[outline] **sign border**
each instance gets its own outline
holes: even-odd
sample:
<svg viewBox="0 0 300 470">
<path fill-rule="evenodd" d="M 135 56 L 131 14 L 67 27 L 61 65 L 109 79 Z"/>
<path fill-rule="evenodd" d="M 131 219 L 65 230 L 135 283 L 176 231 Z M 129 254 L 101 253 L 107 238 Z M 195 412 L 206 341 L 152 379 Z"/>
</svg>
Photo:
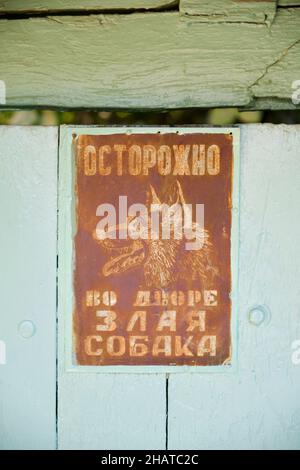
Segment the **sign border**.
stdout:
<svg viewBox="0 0 300 470">
<path fill-rule="evenodd" d="M 237 371 L 238 355 L 238 274 L 239 248 L 239 206 L 240 164 L 239 152 L 240 148 L 240 127 L 196 127 L 187 126 L 177 127 L 157 126 L 153 127 L 121 126 L 110 127 L 92 126 L 60 126 L 60 134 L 58 164 L 58 275 L 57 283 L 58 287 L 58 326 L 57 330 L 58 352 L 58 365 L 63 372 L 104 373 L 164 373 L 225 373 Z M 75 229 L 75 202 L 74 197 L 75 167 L 73 135 L 107 135 L 120 133 L 135 134 L 156 134 L 157 132 L 164 133 L 188 134 L 194 133 L 233 134 L 233 170 L 232 203 L 231 248 L 231 270 L 232 282 L 231 299 L 232 303 L 231 316 L 231 338 L 232 352 L 230 364 L 214 365 L 174 365 L 170 366 L 162 365 L 103 365 L 99 366 L 77 365 L 72 364 L 73 312 L 74 305 L 73 284 L 73 269 L 74 263 L 73 252 Z"/>
</svg>

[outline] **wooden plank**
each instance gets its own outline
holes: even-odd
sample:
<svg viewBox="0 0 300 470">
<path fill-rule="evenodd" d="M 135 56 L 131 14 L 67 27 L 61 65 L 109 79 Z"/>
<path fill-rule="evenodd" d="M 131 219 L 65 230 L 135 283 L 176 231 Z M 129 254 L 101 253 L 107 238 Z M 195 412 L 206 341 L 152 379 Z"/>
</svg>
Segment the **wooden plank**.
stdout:
<svg viewBox="0 0 300 470">
<path fill-rule="evenodd" d="M 81 0 L 80 3 L 75 0 L 10 0 L 3 0 L 0 5 L 0 14 L 15 13 L 45 13 L 49 12 L 78 11 L 107 11 L 146 10 L 159 10 L 171 7 L 178 4 L 178 0 Z"/>
<path fill-rule="evenodd" d="M 197 17 L 182 17 L 175 12 L 163 13 L 153 13 L 142 14 L 35 18 L 20 20 L 0 20 L 1 50 L 0 62 L 1 78 L 6 84 L 6 108 L 25 107 L 92 108 L 155 109 L 222 106 L 259 107 L 265 104 L 270 108 L 296 108 L 291 99 L 292 83 L 298 77 L 300 56 L 300 9 L 280 9 L 272 26 L 239 23 L 202 24 Z M 234 47 L 238 37 L 239 47 Z"/>
<path fill-rule="evenodd" d="M 56 444 L 56 241 L 57 149 L 58 145 L 57 128 L 6 127 L 0 126 L 0 169 L 1 173 L 0 200 L 1 231 L 0 235 L 1 279 L 1 299 L 2 313 L 0 317 L 0 340 L 6 344 L 6 361 L 0 365 L 0 449 L 54 449 Z"/>
<path fill-rule="evenodd" d="M 166 418 L 165 399 L 165 375 L 123 374 L 108 374 L 76 373 L 66 372 L 59 377 L 59 406 L 58 423 L 59 449 L 93 449 L 97 450 L 116 449 L 165 449 L 165 422 Z"/>
<path fill-rule="evenodd" d="M 274 20 L 276 13 L 277 7 L 291 7 L 300 5 L 300 0 L 180 0 L 180 13 L 187 15 L 199 15 L 204 22 L 241 21 L 259 23 L 269 23 Z"/>
<path fill-rule="evenodd" d="M 299 395 L 300 381 L 299 368 L 292 362 L 293 342 L 299 339 L 299 289 L 298 282 L 300 266 L 298 251 L 300 225 L 294 216 L 298 210 L 300 195 L 300 126 L 282 126 L 259 125 L 255 126 L 242 126 L 241 141 L 241 178 L 240 245 L 239 332 L 238 371 L 234 374 L 169 376 L 169 443 L 171 449 L 300 449 L 300 424 L 299 405 Z M 265 306 L 266 320 L 259 326 L 249 322 L 249 311 L 256 304 Z"/>
<path fill-rule="evenodd" d="M 291 7 L 300 5 L 300 0 L 277 0 L 277 5 L 280 7 Z"/>
<path fill-rule="evenodd" d="M 71 228 L 72 213 L 68 202 L 73 198 L 70 194 L 70 165 L 72 161 L 72 137 L 73 129 L 62 126 L 60 139 L 59 174 L 59 284 L 59 323 L 58 327 L 59 341 L 58 423 L 58 445 L 60 449 L 164 449 L 166 436 L 165 430 L 166 422 L 166 381 L 165 374 L 155 374 L 127 373 L 119 370 L 114 373 L 93 373 L 89 371 L 69 370 L 66 358 L 67 346 L 72 334 L 68 329 L 67 317 L 72 309 L 72 280 L 66 277 L 66 266 L 72 258 L 68 253 L 72 249 Z M 67 238 L 65 232 L 69 233 Z"/>
<path fill-rule="evenodd" d="M 209 11 L 208 15 L 211 20 L 215 19 L 209 16 L 215 14 L 220 14 L 219 9 L 230 16 L 237 20 L 238 14 L 238 9 L 242 9 L 241 18 L 251 18 L 255 21 L 264 22 L 263 13 L 265 10 L 267 15 L 273 16 L 274 3 L 276 7 L 276 0 L 210 0 L 106 0 L 81 0 L 80 4 L 74 0 L 2 0 L 0 7 L 0 14 L 13 13 L 41 13 L 71 11 L 103 11 L 149 10 L 155 9 L 160 10 L 172 7 L 180 4 L 180 12 L 190 14 L 202 14 L 206 11 Z M 277 5 L 286 7 L 300 5 L 300 0 L 277 0 Z M 244 7 L 241 3 L 245 3 Z"/>
<path fill-rule="evenodd" d="M 180 0 L 180 12 L 185 15 L 195 15 L 204 22 L 238 22 L 261 23 L 270 24 L 274 19 L 276 12 L 277 0 Z"/>
</svg>

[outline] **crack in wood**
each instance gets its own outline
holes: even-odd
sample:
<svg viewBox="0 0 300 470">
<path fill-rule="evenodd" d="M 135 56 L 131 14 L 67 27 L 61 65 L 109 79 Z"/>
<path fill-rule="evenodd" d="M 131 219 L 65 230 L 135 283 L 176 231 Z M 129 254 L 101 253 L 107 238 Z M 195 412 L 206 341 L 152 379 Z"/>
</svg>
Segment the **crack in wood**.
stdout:
<svg viewBox="0 0 300 470">
<path fill-rule="evenodd" d="M 260 109 L 267 104 L 270 109 L 293 109 L 298 108 L 291 101 L 291 84 L 298 74 L 300 9 L 279 9 L 275 21 L 270 29 L 265 25 L 229 24 L 198 24 L 195 18 L 179 16 L 177 12 L 153 13 L 130 15 L 98 15 L 75 17 L 62 15 L 27 21 L 0 21 L 0 31 L 3 41 L 1 58 L 3 72 L 1 78 L 7 85 L 6 104 L 0 107 L 8 109 L 75 109 L 138 110 L 153 109 L 157 110 L 230 106 L 248 108 L 255 104 Z M 240 38 L 238 48 L 234 46 L 236 37 Z M 283 58 L 284 66 L 276 66 Z"/>
<path fill-rule="evenodd" d="M 27 9 L 16 8 L 11 10 L 0 5 L 0 21 L 3 19 L 11 20 L 24 19 L 35 17 L 39 18 L 55 16 L 87 16 L 101 14 L 127 15 L 140 13 L 144 14 L 149 13 L 159 13 L 171 11 L 179 11 L 179 0 L 167 0 L 156 6 L 151 6 L 147 7 L 147 5 L 143 6 L 131 7 L 113 7 L 112 5 L 92 8 L 77 7 L 71 8 L 65 7 L 64 9 L 52 8 L 51 7 L 42 9 L 28 7 Z"/>
<path fill-rule="evenodd" d="M 270 64 L 266 66 L 266 67 L 263 73 L 251 84 L 249 88 L 251 89 L 255 86 L 258 85 L 261 80 L 266 76 L 270 69 L 279 63 L 285 58 L 289 51 L 299 43 L 300 43 L 300 39 L 299 39 L 295 41 L 289 46 L 282 51 L 277 59 Z"/>
<path fill-rule="evenodd" d="M 168 443 L 169 433 L 169 374 L 166 374 L 166 427 L 165 431 L 166 435 L 165 442 L 165 450 L 168 450 L 169 442 Z"/>
</svg>

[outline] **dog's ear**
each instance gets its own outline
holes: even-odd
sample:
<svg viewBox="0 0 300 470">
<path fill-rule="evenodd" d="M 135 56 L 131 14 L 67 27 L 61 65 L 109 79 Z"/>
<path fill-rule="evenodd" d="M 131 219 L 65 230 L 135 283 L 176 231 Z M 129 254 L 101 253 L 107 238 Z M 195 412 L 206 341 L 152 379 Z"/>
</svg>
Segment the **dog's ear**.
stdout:
<svg viewBox="0 0 300 470">
<path fill-rule="evenodd" d="M 185 202 L 182 189 L 180 184 L 178 180 L 172 183 L 172 184 L 165 195 L 164 202 L 170 206 L 176 204 L 185 204 Z"/>
<path fill-rule="evenodd" d="M 150 191 L 149 189 L 149 194 L 148 203 L 149 205 L 153 204 L 157 205 L 161 205 L 161 202 L 155 190 L 152 185 L 149 185 Z"/>
<path fill-rule="evenodd" d="M 178 190 L 179 202 L 181 204 L 186 204 L 186 202 L 184 198 L 182 188 L 178 180 L 176 180 Z"/>
<path fill-rule="evenodd" d="M 179 204 L 183 205 L 186 204 L 183 194 L 182 188 L 178 180 L 176 180 L 169 186 L 167 191 L 164 195 L 163 199 L 163 203 L 167 204 L 167 205 L 171 206 L 175 204 Z M 150 205 L 152 204 L 161 205 L 162 203 L 152 185 L 149 185 L 149 191 L 148 204 Z"/>
</svg>

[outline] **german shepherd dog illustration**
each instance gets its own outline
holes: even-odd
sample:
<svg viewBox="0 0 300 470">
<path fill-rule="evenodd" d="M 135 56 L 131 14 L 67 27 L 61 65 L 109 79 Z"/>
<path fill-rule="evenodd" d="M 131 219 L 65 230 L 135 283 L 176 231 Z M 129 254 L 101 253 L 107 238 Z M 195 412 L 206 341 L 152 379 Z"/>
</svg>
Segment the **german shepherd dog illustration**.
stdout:
<svg viewBox="0 0 300 470">
<path fill-rule="evenodd" d="M 102 275 L 107 276 L 119 276 L 126 271 L 139 268 L 143 268 L 145 286 L 149 288 L 168 288 L 180 281 L 199 280 L 202 287 L 211 282 L 217 272 L 211 260 L 211 244 L 208 231 L 200 227 L 198 223 L 192 220 L 192 216 L 190 213 L 191 226 L 193 231 L 202 237 L 200 249 L 186 250 L 187 240 L 183 231 L 181 237 L 176 237 L 174 232 L 178 217 L 182 217 L 182 213 L 173 210 L 181 206 L 184 212 L 187 208 L 180 183 L 176 180 L 169 188 L 162 202 L 153 187 L 149 187 L 147 206 L 147 216 L 149 220 L 145 224 L 145 230 L 149 231 L 150 222 L 155 216 L 154 212 L 160 212 L 163 206 L 172 214 L 174 223 L 170 230 L 170 237 L 165 239 L 153 233 L 148 236 L 137 237 L 141 232 L 140 224 L 138 224 L 138 217 L 128 217 L 131 239 L 124 240 L 107 238 L 99 240 L 94 234 L 94 236 L 103 249 L 105 249 L 109 257 L 108 261 L 102 266 Z M 115 232 L 122 229 L 120 224 L 109 228 Z M 164 220 L 160 220 L 160 229 L 164 228 Z"/>
</svg>

